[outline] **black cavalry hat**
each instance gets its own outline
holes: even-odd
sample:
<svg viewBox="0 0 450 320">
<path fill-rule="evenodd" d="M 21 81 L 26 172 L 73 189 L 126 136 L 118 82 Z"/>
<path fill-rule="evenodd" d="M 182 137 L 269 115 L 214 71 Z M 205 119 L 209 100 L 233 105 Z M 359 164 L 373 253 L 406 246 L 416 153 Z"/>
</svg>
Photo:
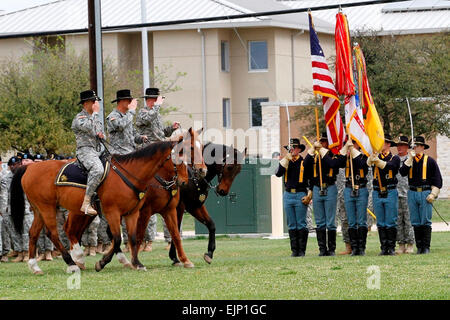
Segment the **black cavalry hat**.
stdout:
<svg viewBox="0 0 450 320">
<path fill-rule="evenodd" d="M 306 146 L 300 143 L 300 140 L 297 138 L 291 138 L 288 146 L 284 146 L 285 149 L 288 150 L 290 149 L 289 148 L 298 147 L 302 150 L 299 152 L 303 152 L 305 150 Z"/>
<path fill-rule="evenodd" d="M 391 147 L 395 147 L 397 144 L 392 138 L 390 134 L 385 134 L 384 137 L 385 142 L 389 142 Z"/>
<path fill-rule="evenodd" d="M 160 91 L 159 88 L 147 88 L 146 87 L 145 94 L 142 98 L 156 98 L 160 95 Z"/>
<path fill-rule="evenodd" d="M 39 154 L 37 154 L 34 156 L 35 160 L 39 160 L 43 161 L 46 160 L 44 155 L 37 153 Z"/>
<path fill-rule="evenodd" d="M 7 166 L 11 166 L 21 162 L 21 159 L 17 158 L 19 157 L 14 156 L 9 159 L 7 164 L 9 165 Z"/>
<path fill-rule="evenodd" d="M 396 142 L 397 146 L 402 144 L 407 145 L 409 146 L 407 147 L 410 147 L 409 140 L 407 136 L 402 135 L 400 136 L 399 136 L 397 141 Z"/>
<path fill-rule="evenodd" d="M 411 142 L 411 144 L 416 145 L 423 145 L 424 147 L 424 149 L 429 149 L 429 145 L 425 143 L 425 138 L 422 136 L 416 136 L 415 138 L 414 136 L 414 141 Z"/>
<path fill-rule="evenodd" d="M 131 90 L 127 89 L 123 89 L 116 92 L 116 99 L 110 102 L 112 103 L 117 102 L 121 100 L 128 99 L 134 99 L 131 95 Z"/>
<path fill-rule="evenodd" d="M 327 132 L 325 131 L 321 133 L 321 137 L 320 137 L 319 141 L 324 140 L 328 141 Z"/>
<path fill-rule="evenodd" d="M 80 102 L 77 104 L 82 104 L 83 102 L 88 101 L 94 100 L 101 101 L 101 97 L 100 99 L 96 94 L 94 90 L 87 90 L 80 93 Z"/>
</svg>

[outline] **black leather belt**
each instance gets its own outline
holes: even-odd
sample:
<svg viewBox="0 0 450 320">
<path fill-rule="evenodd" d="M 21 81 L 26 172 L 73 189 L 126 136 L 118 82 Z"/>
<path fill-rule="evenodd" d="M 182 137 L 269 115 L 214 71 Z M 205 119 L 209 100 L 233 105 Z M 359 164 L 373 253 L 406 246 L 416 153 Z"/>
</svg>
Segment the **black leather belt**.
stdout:
<svg viewBox="0 0 450 320">
<path fill-rule="evenodd" d="M 354 182 L 356 183 L 353 185 L 358 186 L 360 187 L 358 188 L 365 188 L 367 186 L 367 182 L 359 183 Z M 350 182 L 346 182 L 345 184 L 345 188 L 346 187 L 352 188 L 352 183 Z"/>
<path fill-rule="evenodd" d="M 302 192 L 307 193 L 307 189 L 305 188 L 285 188 L 285 191 L 291 193 L 297 193 Z"/>
<path fill-rule="evenodd" d="M 420 192 L 428 190 L 431 190 L 431 186 L 427 185 L 422 185 L 424 186 L 411 186 L 408 188 L 412 191 Z"/>
<path fill-rule="evenodd" d="M 333 182 L 329 183 L 322 183 L 322 188 L 324 189 L 335 184 L 334 180 Z M 319 183 L 315 183 L 314 186 L 316 186 L 320 188 L 320 184 Z"/>
<path fill-rule="evenodd" d="M 384 188 L 388 190 L 396 189 L 397 187 L 397 185 L 389 185 Z M 374 184 L 373 189 L 373 190 L 380 191 L 380 190 L 379 186 L 375 186 Z"/>
</svg>

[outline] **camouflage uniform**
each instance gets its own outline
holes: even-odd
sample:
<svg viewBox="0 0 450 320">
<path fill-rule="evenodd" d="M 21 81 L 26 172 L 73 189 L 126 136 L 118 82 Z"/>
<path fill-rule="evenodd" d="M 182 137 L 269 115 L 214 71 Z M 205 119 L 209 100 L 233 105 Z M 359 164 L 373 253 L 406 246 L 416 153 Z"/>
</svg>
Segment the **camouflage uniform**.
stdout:
<svg viewBox="0 0 450 320">
<path fill-rule="evenodd" d="M 102 244 L 105 245 L 110 245 L 111 241 L 107 233 L 108 223 L 104 215 L 101 215 L 100 218 L 100 222 L 97 230 L 98 240 L 97 242 Z"/>
<path fill-rule="evenodd" d="M 137 116 L 136 123 L 137 128 L 140 135 L 147 135 L 149 142 L 147 143 L 152 143 L 158 141 L 163 141 L 166 137 L 170 137 L 175 129 L 170 126 L 164 128 L 161 116 L 159 110 L 161 105 L 155 105 L 151 108 L 146 106 L 140 109 Z"/>
<path fill-rule="evenodd" d="M 9 203 L 9 192 L 11 181 L 14 174 L 8 169 L 6 173 L 2 177 L 1 181 L 0 198 L 0 211 L 3 215 L 2 234 L 3 255 L 7 254 L 11 250 L 13 229 L 12 221 L 10 216 Z"/>
<path fill-rule="evenodd" d="M 57 228 L 59 236 L 59 238 L 66 250 L 70 250 L 70 242 L 64 230 L 64 224 L 68 217 L 69 212 L 65 209 L 60 207 L 57 211 L 57 217 L 56 215 L 57 223 Z"/>
<path fill-rule="evenodd" d="M 130 153 L 136 150 L 136 143 L 141 144 L 143 141 L 142 136 L 137 133 L 133 125 L 133 118 L 135 114 L 135 110 L 128 110 L 125 114 L 121 112 L 117 109 L 115 109 L 108 115 L 107 120 L 107 130 L 109 134 L 110 139 L 110 143 L 113 148 L 112 153 L 121 154 L 125 154 Z"/>
<path fill-rule="evenodd" d="M 31 227 L 34 217 L 34 215 L 27 200 L 25 200 L 25 208 L 23 224 L 23 229 L 21 234 L 14 229 L 13 224 L 12 217 L 9 215 L 11 227 L 11 237 L 14 250 L 18 252 L 28 251 L 29 245 L 29 231 Z M 7 202 L 9 203 L 9 198 Z M 10 211 L 10 208 L 7 209 Z"/>
<path fill-rule="evenodd" d="M 100 220 L 99 216 L 96 216 L 89 225 L 87 229 L 83 232 L 82 239 L 82 245 L 86 247 L 88 246 L 93 247 L 97 247 L 97 231 L 100 221 Z"/>
<path fill-rule="evenodd" d="M 139 133 L 148 137 L 148 141 L 147 144 L 165 140 L 166 137 L 170 137 L 175 130 L 175 129 L 170 126 L 164 127 L 162 119 L 159 111 L 160 109 L 160 105 L 154 105 L 151 109 L 147 106 L 139 110 L 136 121 L 136 125 Z M 149 224 L 146 231 L 145 237 L 145 241 L 153 241 L 156 236 L 156 230 L 157 218 L 155 214 L 150 218 Z M 164 234 L 165 240 L 169 243 L 171 240 L 170 234 L 163 220 Z"/>
<path fill-rule="evenodd" d="M 97 133 L 102 132 L 102 125 L 100 121 L 98 113 L 94 111 L 91 116 L 84 108 L 80 113 L 77 114 L 72 123 L 72 129 L 75 134 L 77 146 L 76 155 L 81 164 L 88 170 L 88 179 L 87 183 L 86 196 L 92 197 L 101 181 L 104 171 L 103 166 L 99 157 L 101 154 L 102 146 L 97 138 Z"/>
<path fill-rule="evenodd" d="M 37 246 L 39 254 L 42 254 L 46 252 L 47 251 L 53 251 L 54 247 L 53 248 L 53 244 L 51 241 L 46 235 L 45 228 L 43 228 L 40 233 L 39 237 L 37 241 Z"/>
<path fill-rule="evenodd" d="M 109 134 L 110 142 L 114 150 L 110 151 L 117 154 L 125 154 L 130 153 L 136 150 L 136 143 L 143 143 L 142 135 L 137 133 L 133 125 L 133 118 L 135 114 L 135 110 L 128 110 L 125 114 L 121 112 L 116 108 L 108 115 L 106 123 L 107 125 L 107 130 Z M 127 235 L 125 220 L 121 220 L 122 232 L 122 240 L 125 246 L 128 242 L 128 233 Z M 101 239 L 109 239 L 106 233 L 107 224 L 103 224 Z"/>
<path fill-rule="evenodd" d="M 337 200 L 338 201 L 337 208 L 337 217 L 339 218 L 341 226 L 341 230 L 343 238 L 344 243 L 350 243 L 350 240 L 348 232 L 348 225 L 347 214 L 345 208 L 344 194 L 345 182 L 345 177 L 344 170 L 339 170 L 339 174 L 338 172 L 336 179 L 336 183 L 338 191 Z"/>
<path fill-rule="evenodd" d="M 403 177 L 399 172 L 397 176 L 398 181 L 397 188 L 399 196 L 398 210 L 397 231 L 397 242 L 400 244 L 414 244 L 415 240 L 414 235 L 414 231 L 410 219 L 410 215 L 408 207 L 407 194 L 409 187 L 408 180 L 408 176 Z M 408 157 L 408 154 L 404 156 L 399 156 L 402 164 Z"/>
<path fill-rule="evenodd" d="M 369 169 L 367 175 L 367 181 L 368 181 L 367 185 L 367 189 L 369 193 L 368 200 L 368 204 L 367 208 L 373 213 L 374 213 L 373 202 L 372 194 L 373 192 L 373 184 L 370 182 L 374 180 L 373 179 L 372 167 L 369 167 Z M 371 228 L 375 221 L 373 217 L 367 212 L 367 224 L 368 228 Z"/>
</svg>

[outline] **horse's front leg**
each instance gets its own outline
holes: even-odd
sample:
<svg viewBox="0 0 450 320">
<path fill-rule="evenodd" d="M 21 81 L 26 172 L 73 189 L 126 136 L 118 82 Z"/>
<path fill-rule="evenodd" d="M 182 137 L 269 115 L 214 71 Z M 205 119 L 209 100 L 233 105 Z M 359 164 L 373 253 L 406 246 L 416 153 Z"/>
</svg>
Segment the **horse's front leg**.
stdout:
<svg viewBox="0 0 450 320">
<path fill-rule="evenodd" d="M 216 243 L 215 239 L 216 231 L 215 223 L 214 222 L 209 215 L 205 205 L 203 205 L 199 208 L 194 209 L 191 213 L 196 219 L 207 227 L 209 232 L 208 252 L 204 254 L 204 260 L 209 264 L 211 263 L 213 258 L 213 254 L 216 248 Z"/>
<path fill-rule="evenodd" d="M 176 208 L 169 208 L 160 214 L 163 216 L 163 217 L 167 227 L 171 235 L 172 239 L 172 243 L 175 247 L 177 253 L 181 261 L 186 268 L 193 268 L 194 264 L 189 260 L 185 254 L 182 244 L 178 225 L 177 212 Z"/>
<path fill-rule="evenodd" d="M 126 267 L 131 267 L 136 269 L 145 271 L 146 269 L 138 259 L 138 249 L 141 243 L 136 239 L 138 239 L 137 234 L 137 223 L 140 218 L 142 209 L 134 212 L 124 217 L 126 225 L 128 236 L 128 240 L 130 244 L 131 250 L 132 264 L 129 263 L 128 260 L 126 261 L 119 255 L 123 255 L 123 253 L 119 253 L 118 256 L 119 261 Z M 145 224 L 144 226 L 142 236 L 141 241 L 143 239 L 143 235 L 145 232 Z"/>
</svg>

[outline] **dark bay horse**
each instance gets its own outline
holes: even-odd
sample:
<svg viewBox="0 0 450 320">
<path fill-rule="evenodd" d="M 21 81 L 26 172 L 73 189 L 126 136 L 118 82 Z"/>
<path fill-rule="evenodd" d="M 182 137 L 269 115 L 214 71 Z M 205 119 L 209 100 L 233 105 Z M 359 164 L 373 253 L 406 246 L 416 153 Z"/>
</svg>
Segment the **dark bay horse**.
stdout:
<svg viewBox="0 0 450 320">
<path fill-rule="evenodd" d="M 203 178 L 198 176 L 194 170 L 189 170 L 189 183 L 180 187 L 181 197 L 179 204 L 177 208 L 178 224 L 180 228 L 184 212 L 187 211 L 201 223 L 207 227 L 209 232 L 208 252 L 204 254 L 204 259 L 209 265 L 212 261 L 214 252 L 216 247 L 215 240 L 215 224 L 209 215 L 207 210 L 204 204 L 211 188 L 211 182 L 217 175 L 218 183 L 214 190 L 218 195 L 223 196 L 227 195 L 236 176 L 238 175 L 245 160 L 247 149 L 246 147 L 242 153 L 235 148 L 223 145 L 209 143 L 204 146 L 203 152 L 203 156 L 207 169 L 207 175 Z M 174 265 L 179 265 L 176 249 L 172 242 L 168 256 L 172 259 Z"/>
<path fill-rule="evenodd" d="M 136 236 L 137 246 L 139 248 L 144 238 L 146 228 L 150 218 L 153 214 L 158 213 L 162 216 L 170 233 L 172 240 L 172 245 L 174 245 L 183 264 L 187 268 L 194 267 L 193 263 L 186 257 L 182 244 L 178 226 L 177 212 L 177 208 L 180 198 L 180 184 L 175 184 L 173 178 L 176 173 L 177 167 L 171 169 L 173 170 L 161 168 L 151 181 L 150 185 L 149 194 L 140 210 L 137 226 L 137 232 Z M 197 131 L 189 130 L 191 144 L 189 153 L 190 158 L 183 154 L 179 154 L 180 159 L 184 159 L 182 169 L 185 173 L 185 182 L 188 182 L 187 164 L 189 163 L 202 178 L 207 171 L 207 168 L 202 155 L 203 147 L 198 138 L 203 129 Z M 146 269 L 142 265 L 141 269 Z"/>
<path fill-rule="evenodd" d="M 23 193 L 25 193 L 34 212 L 34 220 L 30 230 L 30 241 L 29 245 L 30 259 L 28 264 L 33 273 L 42 275 L 42 270 L 38 267 L 35 257 L 35 249 L 38 236 L 44 225 L 46 226 L 47 234 L 61 254 L 68 267 L 66 272 L 74 272 L 79 271 L 79 265 L 84 268 L 84 256 L 79 244 L 81 233 L 89 223 L 92 217 L 87 217 L 80 209 L 85 192 L 82 188 L 55 185 L 55 178 L 66 161 L 50 160 L 19 168 L 13 178 L 11 185 L 11 209 L 17 230 L 21 230 L 20 221 L 23 221 L 24 209 L 24 200 Z M 171 160 L 172 149 L 183 140 L 182 136 L 176 141 L 158 142 L 126 155 L 116 156 L 112 164 L 117 166 L 125 177 L 135 186 L 135 190 L 125 183 L 115 170 L 111 170 L 97 191 L 101 204 L 102 211 L 108 223 L 113 238 L 112 241 L 113 245 L 99 263 L 102 269 L 110 261 L 116 252 L 120 262 L 126 263 L 126 258 L 120 249 L 121 238 L 120 229 L 121 218 L 125 219 L 128 233 L 131 238 L 136 237 L 136 227 L 139 209 L 143 205 L 151 179 L 164 163 Z M 58 206 L 66 208 L 69 212 L 69 217 L 64 227 L 71 244 L 70 254 L 60 242 L 56 226 L 56 211 Z M 131 249 L 133 257 L 137 252 L 138 248 L 132 245 Z"/>
</svg>

